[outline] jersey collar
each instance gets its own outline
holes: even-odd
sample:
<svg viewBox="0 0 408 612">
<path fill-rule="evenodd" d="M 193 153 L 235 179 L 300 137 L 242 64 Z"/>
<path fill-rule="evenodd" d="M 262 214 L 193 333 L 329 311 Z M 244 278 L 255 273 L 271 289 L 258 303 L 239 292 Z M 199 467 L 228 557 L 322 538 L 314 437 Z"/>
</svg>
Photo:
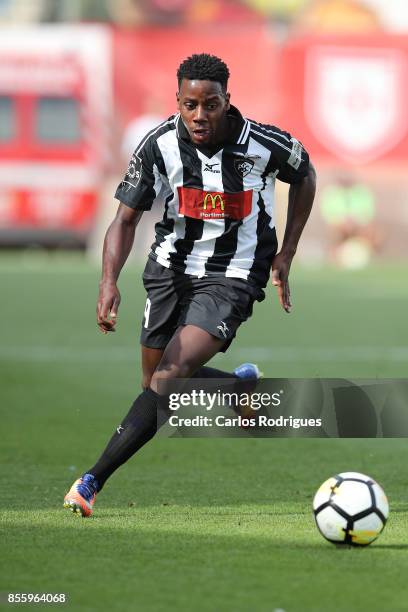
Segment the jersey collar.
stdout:
<svg viewBox="0 0 408 612">
<path fill-rule="evenodd" d="M 240 112 L 235 106 L 231 105 L 227 116 L 231 118 L 230 123 L 230 129 L 224 144 L 244 144 L 248 138 L 250 129 L 249 121 L 242 116 Z M 185 126 L 180 114 L 176 114 L 175 120 L 177 135 L 179 139 L 189 142 L 191 141 L 187 128 Z"/>
</svg>

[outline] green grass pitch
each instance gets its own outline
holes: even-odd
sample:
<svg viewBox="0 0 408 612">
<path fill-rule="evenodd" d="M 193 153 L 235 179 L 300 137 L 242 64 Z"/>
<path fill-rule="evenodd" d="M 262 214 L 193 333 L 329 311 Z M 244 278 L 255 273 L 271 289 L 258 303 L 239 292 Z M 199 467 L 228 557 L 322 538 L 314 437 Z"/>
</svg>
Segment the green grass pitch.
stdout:
<svg viewBox="0 0 408 612">
<path fill-rule="evenodd" d="M 97 331 L 94 318 L 98 271 L 77 256 L 1 255 L 0 266 L 2 327 L 0 348 L 2 445 L 1 495 L 2 541 L 0 592 L 8 592 L 67 593 L 68 603 L 61 609 L 219 612 L 385 611 L 408 610 L 408 535 L 408 447 L 406 439 L 371 440 L 297 439 L 155 439 L 113 477 L 97 500 L 94 517 L 86 521 L 62 509 L 63 494 L 75 477 L 91 464 L 140 389 L 138 338 L 144 300 L 139 270 L 129 265 L 121 279 L 122 301 L 117 333 L 106 337 Z M 289 316 L 280 310 L 272 289 L 240 332 L 229 353 L 212 361 L 227 370 L 246 360 L 255 360 L 268 377 L 407 377 L 406 308 L 408 293 L 405 268 L 398 264 L 351 272 L 328 269 L 295 269 L 292 274 L 293 312 Z M 377 542 L 365 549 L 340 549 L 324 541 L 317 531 L 311 512 L 311 499 L 321 482 L 334 473 L 349 470 L 362 471 L 379 480 L 390 499 L 391 519 Z"/>
</svg>

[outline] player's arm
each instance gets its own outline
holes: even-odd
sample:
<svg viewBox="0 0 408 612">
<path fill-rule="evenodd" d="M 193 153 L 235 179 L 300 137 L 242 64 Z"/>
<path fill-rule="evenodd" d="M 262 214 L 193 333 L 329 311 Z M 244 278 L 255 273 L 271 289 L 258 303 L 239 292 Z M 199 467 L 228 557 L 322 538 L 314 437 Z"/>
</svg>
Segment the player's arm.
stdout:
<svg viewBox="0 0 408 612">
<path fill-rule="evenodd" d="M 275 257 L 272 263 L 272 283 L 276 286 L 280 303 L 284 310 L 289 313 L 291 308 L 290 290 L 288 280 L 291 263 L 296 252 L 298 243 L 311 211 L 314 199 L 316 188 L 316 173 L 313 166 L 310 162 L 307 174 L 299 181 L 290 185 L 289 191 L 287 221 L 281 250 Z"/>
<path fill-rule="evenodd" d="M 117 283 L 118 278 L 123 266 L 127 259 L 132 247 L 134 239 L 136 227 L 143 213 L 143 210 L 131 208 L 121 203 L 118 208 L 116 216 L 106 232 L 103 248 L 102 271 L 102 275 L 99 287 L 99 295 L 97 305 L 97 323 L 101 331 L 106 334 L 110 331 L 115 331 L 117 313 L 121 298 Z"/>
<path fill-rule="evenodd" d="M 144 210 L 150 210 L 154 201 L 160 192 L 161 184 L 159 172 L 155 164 L 155 153 L 151 142 L 147 139 L 144 146 L 140 145 L 131 158 L 127 172 L 116 190 L 115 196 L 120 202 L 116 216 L 106 233 L 103 250 L 102 277 L 100 282 L 97 306 L 97 322 L 100 329 L 105 334 L 110 331 L 115 331 L 117 313 L 121 298 L 117 283 L 119 275 L 132 247 L 136 228 Z"/>
</svg>

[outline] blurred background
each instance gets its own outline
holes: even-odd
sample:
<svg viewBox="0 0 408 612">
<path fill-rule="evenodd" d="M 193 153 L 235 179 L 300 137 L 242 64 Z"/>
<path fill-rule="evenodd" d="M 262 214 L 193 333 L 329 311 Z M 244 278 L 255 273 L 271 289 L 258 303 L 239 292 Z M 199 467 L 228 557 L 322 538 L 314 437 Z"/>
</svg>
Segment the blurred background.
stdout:
<svg viewBox="0 0 408 612">
<path fill-rule="evenodd" d="M 117 205 L 112 196 L 135 147 L 148 130 L 175 111 L 176 71 L 180 61 L 193 52 L 209 52 L 221 56 L 230 67 L 232 100 L 248 118 L 279 125 L 303 141 L 318 169 L 319 189 L 315 210 L 302 242 L 299 257 L 303 263 L 321 264 L 329 262 L 344 268 L 361 268 L 376 260 L 403 260 L 408 256 L 406 234 L 408 220 L 406 163 L 408 156 L 407 106 L 408 62 L 408 12 L 405 0 L 0 0 L 0 248 L 75 249 L 99 260 L 103 235 Z M 153 236 L 153 226 L 161 211 L 145 216 L 134 254 L 144 258 Z M 278 203 L 285 202 L 286 187 L 278 183 Z M 284 222 L 285 204 L 279 207 L 280 231 Z"/>
<path fill-rule="evenodd" d="M 318 171 L 318 194 L 291 271 L 292 314 L 282 312 L 272 286 L 225 355 L 215 357 L 211 364 L 229 372 L 246 360 L 256 362 L 268 378 L 407 378 L 408 227 L 408 2 L 399 0 L 0 0 L 0 414 L 4 432 L 0 451 L 6 553 L 0 578 L 0 592 L 67 593 L 73 610 L 201 610 L 332 610 L 331 585 L 340 571 L 348 589 L 341 593 L 339 609 L 389 610 L 404 606 L 403 575 L 395 572 L 406 552 L 406 480 L 407 446 L 405 440 L 187 440 L 156 438 L 106 486 L 95 520 L 85 525 L 62 514 L 62 498 L 69 485 L 92 463 L 142 387 L 138 342 L 145 299 L 141 273 L 161 205 L 143 216 L 131 262 L 119 277 L 122 298 L 116 334 L 103 335 L 96 329 L 95 312 L 103 235 L 119 204 L 112 198 L 132 153 L 145 132 L 175 111 L 176 69 L 185 56 L 202 51 L 218 55 L 230 65 L 232 102 L 249 118 L 286 128 L 305 144 Z M 351 470 L 367 473 L 383 483 L 395 512 L 381 544 L 368 556 L 320 552 L 308 509 L 315 489 L 330 474 Z M 287 186 L 277 181 L 278 234 L 285 224 Z"/>
</svg>

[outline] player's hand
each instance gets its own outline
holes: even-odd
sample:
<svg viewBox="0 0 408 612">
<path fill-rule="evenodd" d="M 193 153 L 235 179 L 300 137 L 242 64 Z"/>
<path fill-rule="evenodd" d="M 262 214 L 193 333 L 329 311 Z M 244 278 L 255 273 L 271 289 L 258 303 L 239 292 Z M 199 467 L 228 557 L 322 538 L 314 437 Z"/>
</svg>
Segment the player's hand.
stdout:
<svg viewBox="0 0 408 612">
<path fill-rule="evenodd" d="M 292 258 L 281 252 L 274 257 L 272 264 L 272 283 L 277 289 L 279 301 L 283 309 L 290 314 L 292 305 L 290 295 L 290 291 L 288 279 Z"/>
<path fill-rule="evenodd" d="M 115 283 L 101 281 L 99 287 L 99 294 L 96 311 L 97 317 L 97 324 L 102 333 L 106 334 L 109 332 L 114 332 L 116 323 L 117 314 L 121 298 L 120 293 Z"/>
</svg>

